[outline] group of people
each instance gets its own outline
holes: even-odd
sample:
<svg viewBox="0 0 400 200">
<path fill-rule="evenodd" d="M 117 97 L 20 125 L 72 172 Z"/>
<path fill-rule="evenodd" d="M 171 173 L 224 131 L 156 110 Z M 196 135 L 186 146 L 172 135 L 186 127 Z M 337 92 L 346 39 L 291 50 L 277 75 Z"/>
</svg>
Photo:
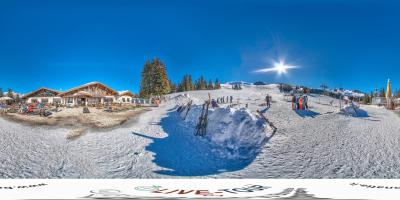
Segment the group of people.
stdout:
<svg viewBox="0 0 400 200">
<path fill-rule="evenodd" d="M 216 103 L 219 103 L 217 104 L 222 103 L 233 103 L 233 96 L 227 96 L 225 97 L 218 97 L 216 101 Z"/>
<path fill-rule="evenodd" d="M 33 111 L 33 106 L 31 104 L 27 104 L 19 103 L 19 107 L 18 112 L 21 113 L 32 113 Z M 43 109 L 43 104 L 41 103 L 37 103 L 36 107 L 37 107 L 39 111 Z"/>
<path fill-rule="evenodd" d="M 306 95 L 301 95 L 299 96 L 293 95 L 292 100 L 292 109 L 295 110 L 304 110 L 308 109 L 308 96 Z"/>
<path fill-rule="evenodd" d="M 42 103 L 39 102 L 34 105 L 30 104 L 20 103 L 18 105 L 18 113 L 24 114 L 33 113 L 35 109 L 37 112 L 37 114 L 47 116 L 51 114 L 50 112 L 46 110 L 43 103 Z M 58 109 L 58 105 L 57 104 L 56 109 Z"/>
</svg>

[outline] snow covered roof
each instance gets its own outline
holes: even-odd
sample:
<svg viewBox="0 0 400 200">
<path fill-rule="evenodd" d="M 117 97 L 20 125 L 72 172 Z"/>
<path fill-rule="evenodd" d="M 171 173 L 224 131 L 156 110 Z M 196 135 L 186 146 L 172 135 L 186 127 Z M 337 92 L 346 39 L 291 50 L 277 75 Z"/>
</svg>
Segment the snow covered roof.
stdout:
<svg viewBox="0 0 400 200">
<path fill-rule="evenodd" d="M 110 93 L 114 95 L 118 94 L 118 92 L 117 92 L 111 88 L 107 86 L 106 85 L 99 82 L 90 82 L 85 84 L 84 84 L 80 86 L 78 86 L 62 93 L 61 92 L 60 96 L 65 96 L 72 93 L 84 88 L 87 87 L 94 85 L 98 85 L 102 87 L 106 90 L 110 92 Z"/>
<path fill-rule="evenodd" d="M 131 91 L 127 90 L 123 91 L 120 91 L 118 92 L 120 96 L 132 96 L 133 98 L 134 95 Z"/>
<path fill-rule="evenodd" d="M 42 87 L 38 89 L 22 96 L 21 98 L 28 98 L 32 96 L 33 96 L 39 92 L 44 90 L 45 91 L 49 91 L 55 94 L 56 95 L 60 94 L 61 92 L 56 90 L 44 87 Z"/>
<path fill-rule="evenodd" d="M 0 100 L 4 100 L 2 101 L 7 100 L 14 100 L 12 98 L 8 97 L 0 97 Z"/>
</svg>

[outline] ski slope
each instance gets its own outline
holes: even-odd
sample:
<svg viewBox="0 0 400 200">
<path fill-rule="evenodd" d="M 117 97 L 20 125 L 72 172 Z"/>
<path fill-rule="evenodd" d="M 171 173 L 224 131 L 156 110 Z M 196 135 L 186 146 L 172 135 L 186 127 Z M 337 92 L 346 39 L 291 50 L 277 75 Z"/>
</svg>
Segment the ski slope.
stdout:
<svg viewBox="0 0 400 200">
<path fill-rule="evenodd" d="M 242 90 L 232 90 L 229 85 L 223 85 L 223 89 L 210 91 L 193 91 L 168 95 L 167 100 L 161 106 L 143 114 L 135 122 L 124 125 L 117 129 L 98 131 L 93 130 L 74 140 L 66 140 L 68 130 L 46 126 L 32 127 L 0 119 L 0 178 L 400 178 L 400 117 L 393 112 L 373 106 L 361 106 L 362 115 L 356 117 L 340 113 L 338 101 L 326 96 L 313 95 L 309 97 L 310 111 L 292 111 L 290 102 L 279 91 L 276 85 L 259 86 L 245 85 Z M 228 104 L 222 104 L 220 109 L 210 110 L 208 132 L 204 138 L 194 136 L 197 113 L 201 104 L 208 99 L 208 92 L 212 98 L 232 95 L 235 106 L 227 108 Z M 195 105 L 184 121 L 176 110 L 178 105 L 184 104 L 191 98 Z M 260 110 L 277 128 L 277 132 L 273 135 L 270 127 L 257 117 L 256 110 Z M 260 105 L 267 94 L 271 95 L 273 102 L 270 109 Z"/>
</svg>

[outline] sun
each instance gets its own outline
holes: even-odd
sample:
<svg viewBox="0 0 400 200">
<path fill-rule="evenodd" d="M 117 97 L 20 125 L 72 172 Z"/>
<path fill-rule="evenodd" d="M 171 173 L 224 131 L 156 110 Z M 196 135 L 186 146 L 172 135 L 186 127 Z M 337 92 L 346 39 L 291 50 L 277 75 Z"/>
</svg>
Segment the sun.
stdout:
<svg viewBox="0 0 400 200">
<path fill-rule="evenodd" d="M 278 74 L 279 75 L 287 74 L 289 70 L 299 68 L 298 66 L 290 65 L 286 64 L 282 61 L 278 61 L 280 62 L 274 62 L 272 67 L 263 68 L 255 71 L 253 72 L 258 73 L 267 73 L 274 72 Z"/>
<path fill-rule="evenodd" d="M 287 66 L 282 62 L 278 62 L 280 63 L 275 63 L 274 67 L 275 71 L 277 71 L 278 74 L 285 74 L 287 73 L 287 69 L 291 68 L 289 67 L 291 66 Z"/>
</svg>

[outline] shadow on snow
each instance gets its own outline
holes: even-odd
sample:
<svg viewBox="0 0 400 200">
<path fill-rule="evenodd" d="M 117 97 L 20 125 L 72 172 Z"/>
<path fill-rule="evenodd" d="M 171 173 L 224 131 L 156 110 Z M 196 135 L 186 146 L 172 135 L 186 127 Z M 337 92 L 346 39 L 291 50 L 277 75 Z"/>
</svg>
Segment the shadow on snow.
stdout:
<svg viewBox="0 0 400 200">
<path fill-rule="evenodd" d="M 295 110 L 295 113 L 301 117 L 303 118 L 308 117 L 309 117 L 313 118 L 321 114 L 310 110 Z"/>
<path fill-rule="evenodd" d="M 369 118 L 371 117 L 365 110 L 358 108 L 355 112 L 354 114 L 350 114 L 343 112 L 341 112 L 339 113 L 347 116 L 351 116 L 357 118 Z M 381 121 L 379 120 L 372 120 L 371 118 L 371 121 Z"/>
<path fill-rule="evenodd" d="M 195 136 L 194 135 L 195 130 L 189 129 L 180 124 L 181 120 L 177 113 L 178 112 L 169 112 L 168 116 L 162 118 L 160 124 L 168 136 L 164 138 L 155 138 L 147 136 L 143 134 L 133 132 L 132 134 L 154 140 L 145 149 L 155 153 L 153 162 L 164 169 L 155 171 L 155 173 L 174 176 L 203 176 L 216 174 L 224 172 L 230 172 L 240 170 L 249 165 L 256 157 L 260 151 L 249 158 L 244 159 L 240 158 L 230 159 L 226 157 L 218 156 L 219 155 L 212 150 L 217 148 L 203 138 Z"/>
</svg>

